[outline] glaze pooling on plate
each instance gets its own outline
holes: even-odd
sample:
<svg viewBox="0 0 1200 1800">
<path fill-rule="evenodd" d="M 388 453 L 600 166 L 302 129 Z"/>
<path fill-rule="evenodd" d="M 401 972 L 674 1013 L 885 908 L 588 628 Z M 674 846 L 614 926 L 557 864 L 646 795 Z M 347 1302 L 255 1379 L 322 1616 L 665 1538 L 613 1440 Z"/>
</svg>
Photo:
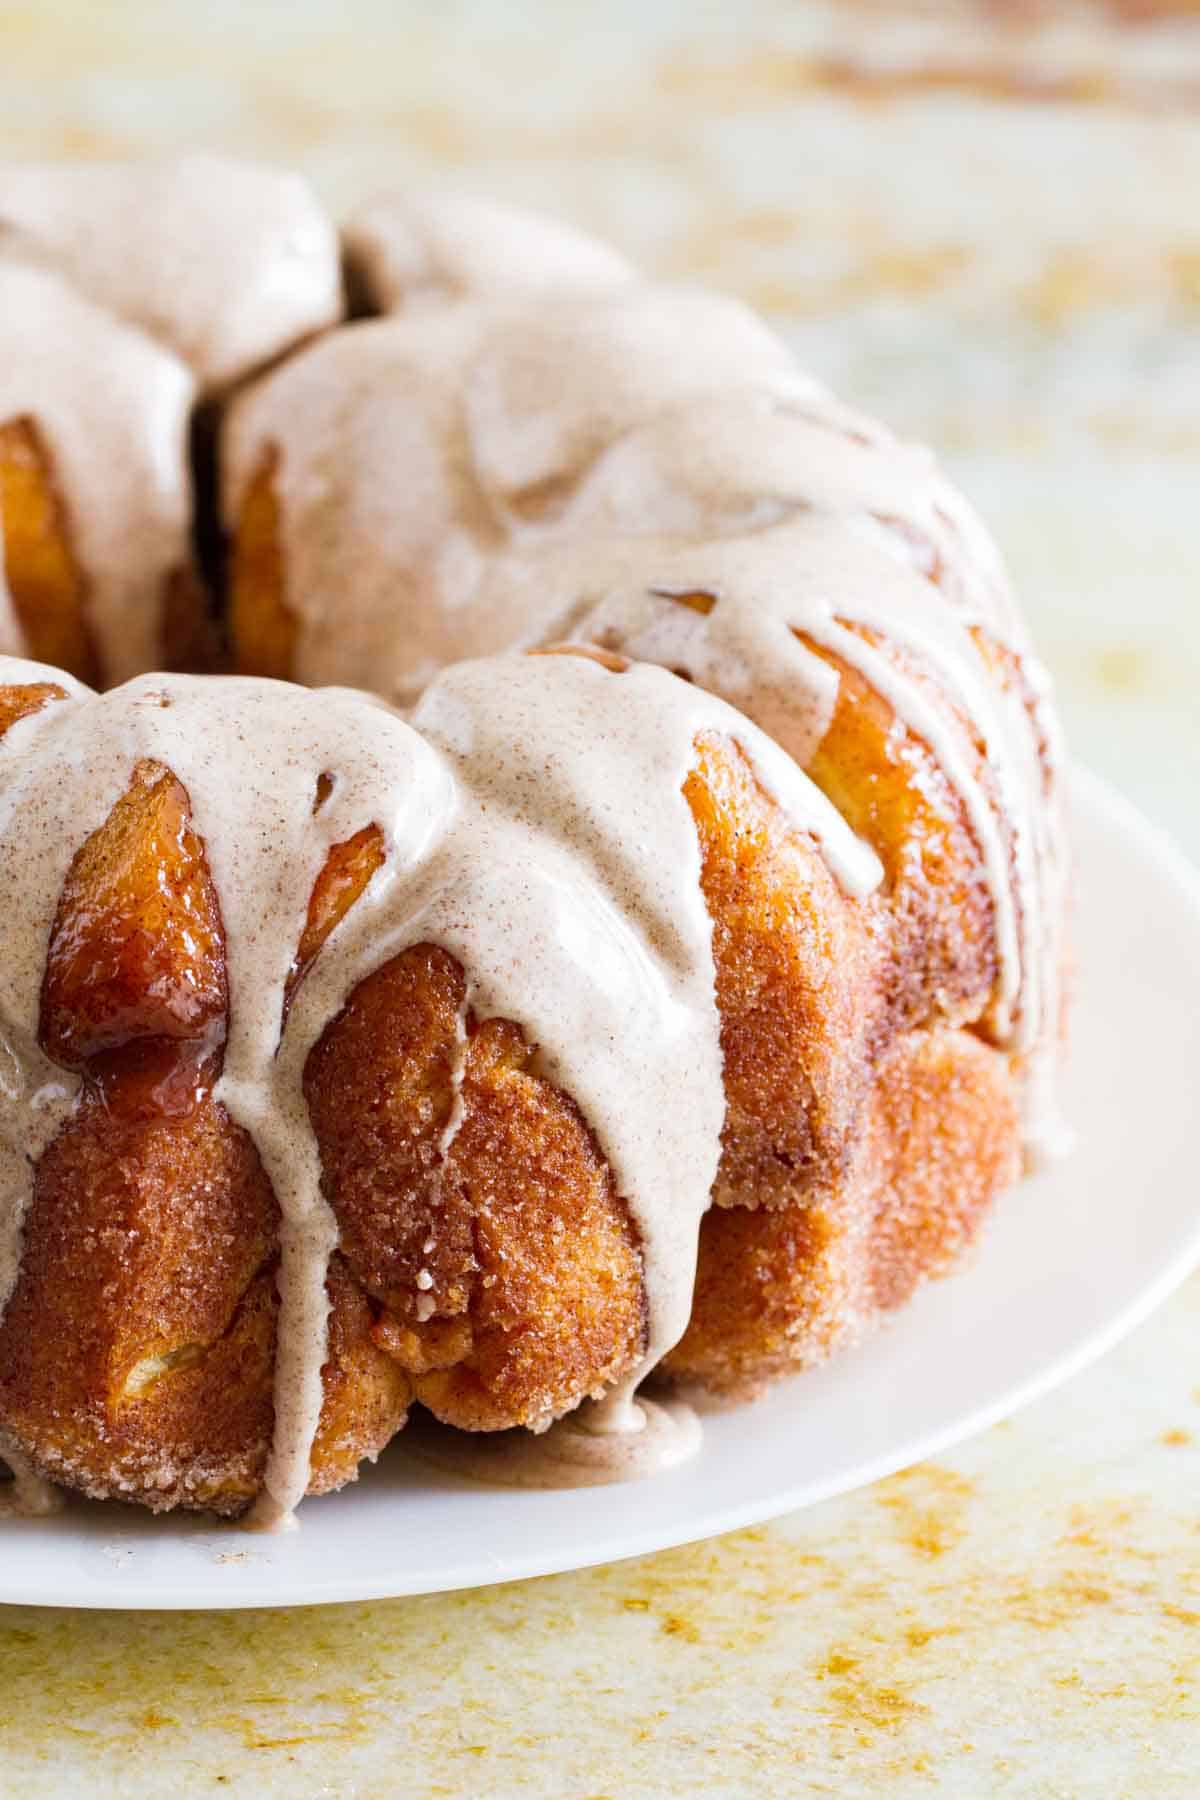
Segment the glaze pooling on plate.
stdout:
<svg viewBox="0 0 1200 1800">
<path fill-rule="evenodd" d="M 640 1397 L 624 1409 L 586 1401 L 544 1433 L 532 1434 L 522 1430 L 470 1435 L 421 1420 L 407 1435 L 405 1450 L 435 1468 L 499 1487 L 554 1490 L 598 1486 L 661 1474 L 693 1459 L 699 1452 L 702 1440 L 702 1422 L 694 1406 L 680 1398 L 654 1399 Z"/>
</svg>

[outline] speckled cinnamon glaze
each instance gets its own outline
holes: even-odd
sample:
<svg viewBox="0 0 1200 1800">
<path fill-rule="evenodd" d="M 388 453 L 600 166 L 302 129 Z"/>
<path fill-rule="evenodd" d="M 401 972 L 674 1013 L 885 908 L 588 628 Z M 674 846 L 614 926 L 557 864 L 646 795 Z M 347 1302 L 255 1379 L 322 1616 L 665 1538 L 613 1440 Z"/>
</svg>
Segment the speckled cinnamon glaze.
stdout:
<svg viewBox="0 0 1200 1800">
<path fill-rule="evenodd" d="M 195 154 L 157 162 L 23 163 L 0 167 L 0 258 L 52 268 L 100 308 L 158 341 L 188 365 L 203 390 L 226 386 L 340 315 L 342 302 L 337 243 L 333 226 L 301 176 L 213 155 Z"/>
<path fill-rule="evenodd" d="M 285 1520 L 305 1492 L 322 1399 L 327 1265 L 338 1242 L 302 1089 L 310 1049 L 366 973 L 412 943 L 442 944 L 469 973 L 472 1010 L 521 1022 L 555 1083 L 572 1095 L 590 1122 L 639 1227 L 650 1318 L 646 1352 L 627 1390 L 679 1340 L 689 1320 L 698 1228 L 716 1170 L 724 1105 L 708 914 L 700 891 L 698 846 L 683 790 L 698 737 L 738 734 L 759 775 L 796 825 L 816 838 L 848 893 L 864 895 L 879 881 L 879 863 L 778 747 L 713 697 L 649 665 L 613 672 L 587 657 L 514 657 L 454 665 L 427 691 L 412 725 L 365 695 L 233 678 L 144 677 L 99 698 L 77 689 L 18 720 L 0 741 L 0 889 L 6 922 L 0 1011 L 14 1073 L 4 1092 L 5 1173 L 0 1294 L 7 1298 L 18 1276 L 21 1222 L 35 1165 L 76 1102 L 77 1084 L 54 1069 L 39 1045 L 47 941 L 74 857 L 119 801 L 131 768 L 147 761 L 170 769 L 186 790 L 220 903 L 233 1008 L 216 1099 L 253 1138 L 283 1215 L 274 1443 L 260 1515 Z M 382 828 L 387 861 L 295 994 L 283 1028 L 285 998 L 310 896 L 331 848 L 369 824 Z M 55 672 L 9 659 L 0 665 L 0 689 L 48 686 Z M 312 799 L 324 775 L 330 795 L 316 811 Z"/>
<path fill-rule="evenodd" d="M 756 0 L 734 11 L 620 0 L 588 13 L 531 0 L 516 31 L 510 5 L 473 7 L 468 57 L 461 8 L 298 0 L 263 33 L 174 0 L 128 0 L 119 17 L 84 0 L 6 14 L 0 63 L 4 154 L 21 157 L 160 155 L 199 139 L 302 168 L 339 212 L 400 181 L 485 192 L 588 225 L 661 276 L 719 284 L 766 313 L 805 363 L 873 413 L 938 446 L 1001 540 L 1040 649 L 1053 669 L 1073 749 L 1200 855 L 1200 669 L 1195 196 L 1200 189 L 1200 43 L 1186 1 L 841 6 Z M 767 1526 L 653 1557 L 506 1587 L 325 1608 L 174 1615 L 7 1606 L 0 1615 L 6 1769 L 31 1794 L 220 1786 L 240 1795 L 408 1783 L 415 1791 L 582 1793 L 694 1794 L 716 1783 L 756 1800 L 794 1789 L 883 1791 L 912 1800 L 937 1792 L 1193 1793 L 1195 1787 L 1200 1288 L 1195 1277 L 1132 1338 L 1050 1398 L 917 1469 Z M 212 1532 L 210 1577 L 233 1598 L 268 1546 Z M 132 1540 L 115 1527 L 94 1546 L 97 1563 L 128 1583 Z"/>
<path fill-rule="evenodd" d="M 1031 650 L 993 545 L 929 453 L 843 406 L 796 367 L 783 345 L 743 308 L 714 295 L 647 285 L 607 265 L 589 242 L 553 235 L 547 251 L 522 217 L 397 201 L 368 215 L 379 302 L 398 316 L 337 332 L 250 391 L 236 407 L 226 444 L 226 513 L 231 531 L 264 467 L 278 501 L 283 605 L 293 624 L 289 674 L 367 684 L 407 706 L 444 662 L 511 644 L 590 643 L 664 665 L 728 699 L 807 765 L 830 726 L 838 678 L 823 650 L 856 667 L 932 751 L 963 805 L 983 858 L 999 942 L 1000 978 L 991 1020 L 994 1037 L 1028 1059 L 1027 1140 L 1034 1163 L 1062 1139 L 1052 1085 L 1058 1047 L 1065 870 L 1058 784 L 1061 749 L 1046 678 Z M 941 691 L 932 701 L 913 677 L 914 663 Z M 1001 655 L 1020 668 L 1020 687 L 996 666 Z"/>
<path fill-rule="evenodd" d="M 0 741 L 0 852 L 12 926 L 4 1015 L 15 1073 L 7 1100 L 3 1291 L 21 1281 L 22 1226 L 44 1157 L 95 1093 L 47 1027 L 46 953 L 79 861 L 147 771 L 168 771 L 213 887 L 227 1018 L 204 1096 L 255 1155 L 279 1215 L 272 1428 L 255 1518 L 283 1524 L 309 1487 L 343 1340 L 340 1191 L 309 1116 L 309 1068 L 374 979 L 426 945 L 449 954 L 465 980 L 437 1168 L 455 1167 L 471 1034 L 489 1019 L 519 1029 L 542 1079 L 575 1107 L 634 1226 L 645 1313 L 640 1352 L 573 1390 L 601 1403 L 527 1448 L 524 1481 L 620 1479 L 677 1461 L 696 1431 L 633 1401 L 638 1382 L 674 1351 L 673 1373 L 730 1389 L 827 1353 L 953 1258 L 1009 1169 L 1009 1093 L 1022 1096 L 1029 1160 L 1055 1148 L 1065 862 L 1054 713 L 992 545 L 930 457 L 838 404 L 747 309 L 699 290 L 653 286 L 585 237 L 486 207 L 393 198 L 364 213 L 348 235 L 356 283 L 388 316 L 335 328 L 241 390 L 218 440 L 231 559 L 233 661 L 316 683 L 351 682 L 378 695 L 241 677 L 141 676 L 96 698 L 74 684 L 18 714 Z M 245 320 L 285 345 L 321 265 L 319 231 L 264 232 L 271 180 L 247 176 L 245 310 L 215 308 L 208 337 L 186 287 L 166 337 L 188 365 L 81 299 L 58 264 L 123 312 L 137 312 L 112 263 L 88 251 L 0 263 L 17 288 L 42 283 L 193 385 L 226 376 L 248 358 Z M 813 845 L 837 887 L 852 958 L 826 1014 L 798 1015 L 779 1044 L 793 1098 L 773 1100 L 759 1023 L 741 907 L 778 881 L 779 949 L 789 942 L 790 864 Z M 929 821 L 903 827 L 922 902 L 871 844 L 882 823 L 847 806 L 826 750 L 866 700 L 886 717 Z M 78 425 L 64 382 L 59 405 L 13 402 L 18 458 L 40 464 L 44 538 L 69 543 L 73 497 L 98 463 L 57 451 Z M 922 1183 L 944 1181 L 948 1139 L 912 1154 L 906 1108 L 947 1106 L 955 1083 L 978 1096 L 979 1192 L 922 1224 Z M 362 1355 L 395 1354 L 417 1384 L 460 1342 L 422 1264 L 407 1325 L 367 1312 Z M 89 199 L 159 193 L 150 177 L 115 173 L 77 184 L 31 174 L 11 190 L 54 239 Z M 161 267 L 186 243 L 207 263 L 221 171 L 188 163 L 162 178 L 183 207 Z M 931 903 L 949 847 L 958 969 L 944 993 L 904 907 Z M 158 626 L 126 575 L 115 586 L 142 639 L 83 597 L 98 648 L 122 642 L 127 671 L 154 664 Z M 864 1034 L 841 1094 L 813 1039 L 847 1015 L 854 968 Z M 351 897 L 306 951 L 317 898 L 338 856 L 375 843 Z M 10 476 L 16 601 L 38 548 L 22 483 Z M 768 974 L 779 1018 L 822 970 Z M 784 1288 L 760 1291 L 764 1341 L 754 1346 L 754 1257 L 767 1254 Z M 55 671 L 15 661 L 4 668 L 12 692 L 47 693 Z M 515 1416 L 541 1433 L 563 1407 L 529 1398 Z M 737 872 L 757 818 L 759 873 Z M 167 1458 L 150 1489 L 185 1491 Z M 731 1214 L 701 1238 L 713 1195 Z M 121 548 L 137 568 L 157 563 L 134 539 Z M 277 299 L 254 271 L 279 262 Z M 812 1293 L 788 1292 L 812 1258 Z M 713 860 L 727 830 L 733 871 Z"/>
<path fill-rule="evenodd" d="M 191 534 L 195 507 L 188 435 L 198 402 L 342 315 L 338 243 L 334 229 L 300 177 L 202 154 L 154 163 L 29 163 L 0 166 L 0 465 L 6 428 L 25 427 L 61 515 L 66 555 L 74 571 L 86 645 L 74 672 L 111 684 L 163 663 L 170 649 L 167 616 L 172 584 L 194 580 Z M 0 601 L 0 648 L 11 653 L 31 648 Z"/>
</svg>

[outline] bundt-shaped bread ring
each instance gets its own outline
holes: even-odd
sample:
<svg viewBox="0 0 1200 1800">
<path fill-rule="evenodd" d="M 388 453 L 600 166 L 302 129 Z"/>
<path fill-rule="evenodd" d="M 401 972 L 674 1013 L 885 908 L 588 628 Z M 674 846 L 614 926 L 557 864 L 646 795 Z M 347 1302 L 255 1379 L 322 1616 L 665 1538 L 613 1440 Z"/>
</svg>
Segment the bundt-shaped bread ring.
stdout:
<svg viewBox="0 0 1200 1800">
<path fill-rule="evenodd" d="M 0 277 L 46 327 L 46 376 L 28 381 L 0 333 L 0 487 L 9 646 L 42 659 L 0 658 L 0 1447 L 15 1466 L 91 1494 L 278 1518 L 378 1454 L 415 1404 L 470 1433 L 546 1426 L 600 1400 L 604 1433 L 629 1423 L 628 1396 L 648 1372 L 732 1395 L 823 1359 L 954 1262 L 1022 1158 L 1052 1136 L 1064 879 L 1054 714 L 989 540 L 928 458 L 838 405 L 734 302 L 643 284 L 616 255 L 562 230 L 468 203 L 380 201 L 346 230 L 349 288 L 357 308 L 388 314 L 331 329 L 256 378 L 246 372 L 335 317 L 328 233 L 304 193 L 254 171 L 223 226 L 211 169 L 0 180 L 0 213 L 22 229 L 0 243 Z M 227 578 L 201 603 L 184 448 L 197 399 L 237 380 L 233 399 L 205 400 L 229 540 Z M 176 660 L 198 661 L 196 621 L 224 597 L 236 677 L 158 674 L 173 581 Z M 138 537 L 104 551 L 72 446 L 112 443 L 125 432 L 110 531 Z M 128 270 L 112 266 L 132 205 L 157 194 L 173 221 L 157 250 L 147 222 Z M 221 298 L 197 278 L 167 317 L 161 294 L 232 239 Z M 93 213 L 114 226 L 94 242 L 78 225 Z M 111 374 L 70 401 L 90 366 Z"/>
</svg>

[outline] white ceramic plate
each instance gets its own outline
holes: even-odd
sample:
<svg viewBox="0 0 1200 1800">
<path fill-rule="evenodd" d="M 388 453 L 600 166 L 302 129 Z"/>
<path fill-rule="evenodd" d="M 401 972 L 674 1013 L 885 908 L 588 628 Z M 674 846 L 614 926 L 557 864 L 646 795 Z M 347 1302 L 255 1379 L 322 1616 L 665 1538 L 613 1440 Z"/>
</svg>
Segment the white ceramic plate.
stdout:
<svg viewBox="0 0 1200 1800">
<path fill-rule="evenodd" d="M 352 1489 L 302 1507 L 299 1531 L 271 1537 L 113 1506 L 74 1503 L 49 1522 L 1 1520 L 0 1601 L 123 1608 L 215 1608 L 312 1603 L 438 1591 L 511 1580 L 633 1556 L 745 1526 L 856 1488 L 978 1431 L 1072 1375 L 1129 1331 L 1200 1261 L 1200 1199 L 1194 1173 L 1195 1079 L 1200 1063 L 1200 877 L 1128 805 L 1090 776 L 1076 780 L 1078 994 L 1065 1108 L 1080 1137 L 1072 1159 L 1005 1196 L 968 1269 L 930 1288 L 869 1344 L 823 1371 L 780 1386 L 758 1404 L 709 1418 L 699 1459 L 644 1484 L 555 1493 L 494 1491 L 430 1470 L 396 1447 Z"/>
</svg>

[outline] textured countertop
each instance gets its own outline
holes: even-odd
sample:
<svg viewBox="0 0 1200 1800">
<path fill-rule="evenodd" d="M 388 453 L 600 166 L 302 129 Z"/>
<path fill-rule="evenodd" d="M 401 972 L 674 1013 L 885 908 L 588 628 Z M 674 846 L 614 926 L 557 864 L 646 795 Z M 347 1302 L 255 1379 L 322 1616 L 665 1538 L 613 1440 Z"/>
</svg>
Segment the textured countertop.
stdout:
<svg viewBox="0 0 1200 1800">
<path fill-rule="evenodd" d="M 768 311 L 813 366 L 856 401 L 940 447 L 1002 541 L 1057 680 L 1073 746 L 1200 856 L 1200 32 L 1194 0 L 1132 0 L 1107 12 L 950 4 L 922 16 L 866 0 L 845 8 L 617 1 L 601 6 L 351 2 L 78 4 L 0 10 L 0 155 L 101 154 L 205 142 L 300 163 L 336 203 L 388 178 L 429 179 L 543 205 L 607 233 L 657 271 L 719 282 Z M 1190 1795 L 1200 1784 L 1200 1283 L 1197 1279 L 1088 1375 L 952 1455 L 776 1525 L 634 1563 L 492 1591 L 292 1613 L 163 1617 L 0 1611 L 0 1790 L 16 1792 L 626 1796 L 716 1794 Z"/>
</svg>

